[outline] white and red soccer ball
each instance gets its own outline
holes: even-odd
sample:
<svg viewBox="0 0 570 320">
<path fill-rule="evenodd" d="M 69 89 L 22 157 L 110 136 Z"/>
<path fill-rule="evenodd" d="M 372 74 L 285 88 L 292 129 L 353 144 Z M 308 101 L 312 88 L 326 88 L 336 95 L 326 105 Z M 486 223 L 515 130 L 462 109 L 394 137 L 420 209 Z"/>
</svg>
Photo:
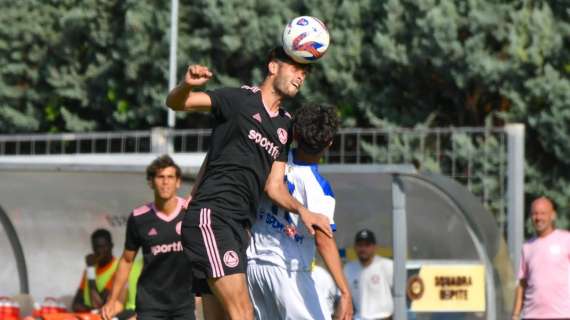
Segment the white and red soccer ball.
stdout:
<svg viewBox="0 0 570 320">
<path fill-rule="evenodd" d="M 316 18 L 311 16 L 301 16 L 293 19 L 286 25 L 283 32 L 282 41 L 283 48 L 288 55 L 297 62 L 305 64 L 315 62 L 325 54 L 330 44 L 330 35 L 327 28 L 323 22 Z"/>
</svg>

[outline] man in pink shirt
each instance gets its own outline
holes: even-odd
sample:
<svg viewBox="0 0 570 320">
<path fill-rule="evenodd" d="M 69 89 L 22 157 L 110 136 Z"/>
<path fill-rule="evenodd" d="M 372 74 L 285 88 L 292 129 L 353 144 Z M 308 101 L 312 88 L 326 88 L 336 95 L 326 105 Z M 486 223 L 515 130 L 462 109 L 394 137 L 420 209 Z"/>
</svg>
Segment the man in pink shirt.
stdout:
<svg viewBox="0 0 570 320">
<path fill-rule="evenodd" d="M 570 233 L 563 230 L 556 229 L 554 225 L 556 214 L 552 201 L 544 196 L 533 201 L 531 208 L 531 218 L 537 236 L 532 238 L 523 245 L 520 267 L 518 275 L 519 283 L 516 289 L 512 319 L 570 319 Z"/>
</svg>

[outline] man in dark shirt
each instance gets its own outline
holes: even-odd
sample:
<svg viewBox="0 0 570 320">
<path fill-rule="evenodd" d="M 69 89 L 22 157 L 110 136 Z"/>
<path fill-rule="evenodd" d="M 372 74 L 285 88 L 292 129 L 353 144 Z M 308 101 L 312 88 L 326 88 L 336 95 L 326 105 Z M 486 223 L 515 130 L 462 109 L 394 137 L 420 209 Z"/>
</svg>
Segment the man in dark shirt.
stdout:
<svg viewBox="0 0 570 320">
<path fill-rule="evenodd" d="M 194 319 L 194 296 L 191 291 L 192 281 L 192 275 L 187 269 L 191 267 L 188 260 L 184 255 L 181 240 L 181 227 L 187 201 L 177 196 L 177 192 L 181 184 L 181 170 L 169 156 L 165 155 L 158 158 L 151 163 L 147 169 L 147 180 L 154 193 L 154 202 L 136 208 L 128 218 L 125 248 L 118 267 L 110 297 L 102 311 L 104 319 L 109 320 L 122 310 L 123 306 L 120 300 L 120 293 L 126 284 L 138 249 L 142 247 L 142 251 L 144 259 L 142 272 L 137 283 L 136 306 L 137 319 L 141 320 L 156 319 Z"/>
<path fill-rule="evenodd" d="M 295 96 L 306 78 L 307 66 L 294 62 L 280 47 L 272 50 L 267 61 L 267 74 L 262 84 L 258 87 L 225 88 L 212 91 L 191 91 L 196 87 L 204 85 L 213 75 L 207 67 L 199 65 L 190 65 L 184 80 L 169 93 L 166 103 L 170 108 L 179 111 L 202 111 L 211 110 L 215 123 L 211 143 L 202 177 L 183 222 L 183 243 L 185 252 L 192 262 L 192 270 L 196 278 L 207 279 L 208 287 L 219 300 L 230 319 L 253 319 L 253 311 L 246 284 L 245 272 L 247 264 L 246 251 L 249 241 L 248 228 L 254 223 L 260 195 L 265 191 L 273 201 L 290 212 L 298 214 L 310 233 L 314 235 L 314 226 L 324 231 L 328 236 L 332 235 L 328 220 L 325 216 L 310 212 L 290 195 L 284 183 L 284 176 L 288 150 L 291 140 L 291 115 L 279 107 L 284 99 Z M 207 309 L 207 299 L 203 299 Z"/>
</svg>

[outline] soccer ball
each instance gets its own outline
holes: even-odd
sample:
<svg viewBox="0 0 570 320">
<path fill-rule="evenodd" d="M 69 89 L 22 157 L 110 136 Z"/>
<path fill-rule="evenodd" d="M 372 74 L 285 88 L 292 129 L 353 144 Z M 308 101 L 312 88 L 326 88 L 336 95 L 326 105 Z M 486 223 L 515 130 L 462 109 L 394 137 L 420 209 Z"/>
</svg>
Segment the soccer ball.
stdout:
<svg viewBox="0 0 570 320">
<path fill-rule="evenodd" d="M 283 48 L 288 55 L 294 60 L 299 63 L 305 64 L 315 62 L 325 54 L 329 46 L 330 40 L 330 36 L 325 24 L 315 17 L 309 16 L 301 16 L 293 19 L 286 25 L 282 35 Z"/>
</svg>

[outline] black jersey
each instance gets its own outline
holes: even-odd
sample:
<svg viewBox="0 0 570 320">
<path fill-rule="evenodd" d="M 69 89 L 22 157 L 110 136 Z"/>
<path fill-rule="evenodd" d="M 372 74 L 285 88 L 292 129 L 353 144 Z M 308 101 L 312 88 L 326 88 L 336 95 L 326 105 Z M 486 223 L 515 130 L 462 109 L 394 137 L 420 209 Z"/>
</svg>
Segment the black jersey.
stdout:
<svg viewBox="0 0 570 320">
<path fill-rule="evenodd" d="M 142 271 L 137 284 L 136 307 L 136 312 L 147 312 L 170 313 L 180 311 L 184 309 L 194 309 L 194 296 L 191 291 L 192 281 L 192 275 L 190 271 L 190 264 L 183 252 L 181 241 L 181 225 L 184 212 L 183 208 L 185 203 L 182 198 L 178 198 L 178 205 L 175 212 L 169 215 L 157 211 L 153 203 L 142 206 L 134 210 L 128 219 L 125 249 L 135 251 L 142 247 L 144 262 Z"/>
<path fill-rule="evenodd" d="M 212 208 L 216 214 L 220 212 L 229 218 L 243 222 L 247 222 L 251 225 L 255 219 L 255 212 L 273 162 L 278 161 L 286 162 L 291 136 L 291 116 L 281 108 L 276 114 L 269 114 L 262 101 L 260 89 L 256 87 L 244 87 L 238 88 L 225 88 L 207 92 L 212 102 L 212 114 L 214 118 L 214 125 L 208 157 L 207 167 L 200 185 L 192 201 L 191 206 Z"/>
</svg>

